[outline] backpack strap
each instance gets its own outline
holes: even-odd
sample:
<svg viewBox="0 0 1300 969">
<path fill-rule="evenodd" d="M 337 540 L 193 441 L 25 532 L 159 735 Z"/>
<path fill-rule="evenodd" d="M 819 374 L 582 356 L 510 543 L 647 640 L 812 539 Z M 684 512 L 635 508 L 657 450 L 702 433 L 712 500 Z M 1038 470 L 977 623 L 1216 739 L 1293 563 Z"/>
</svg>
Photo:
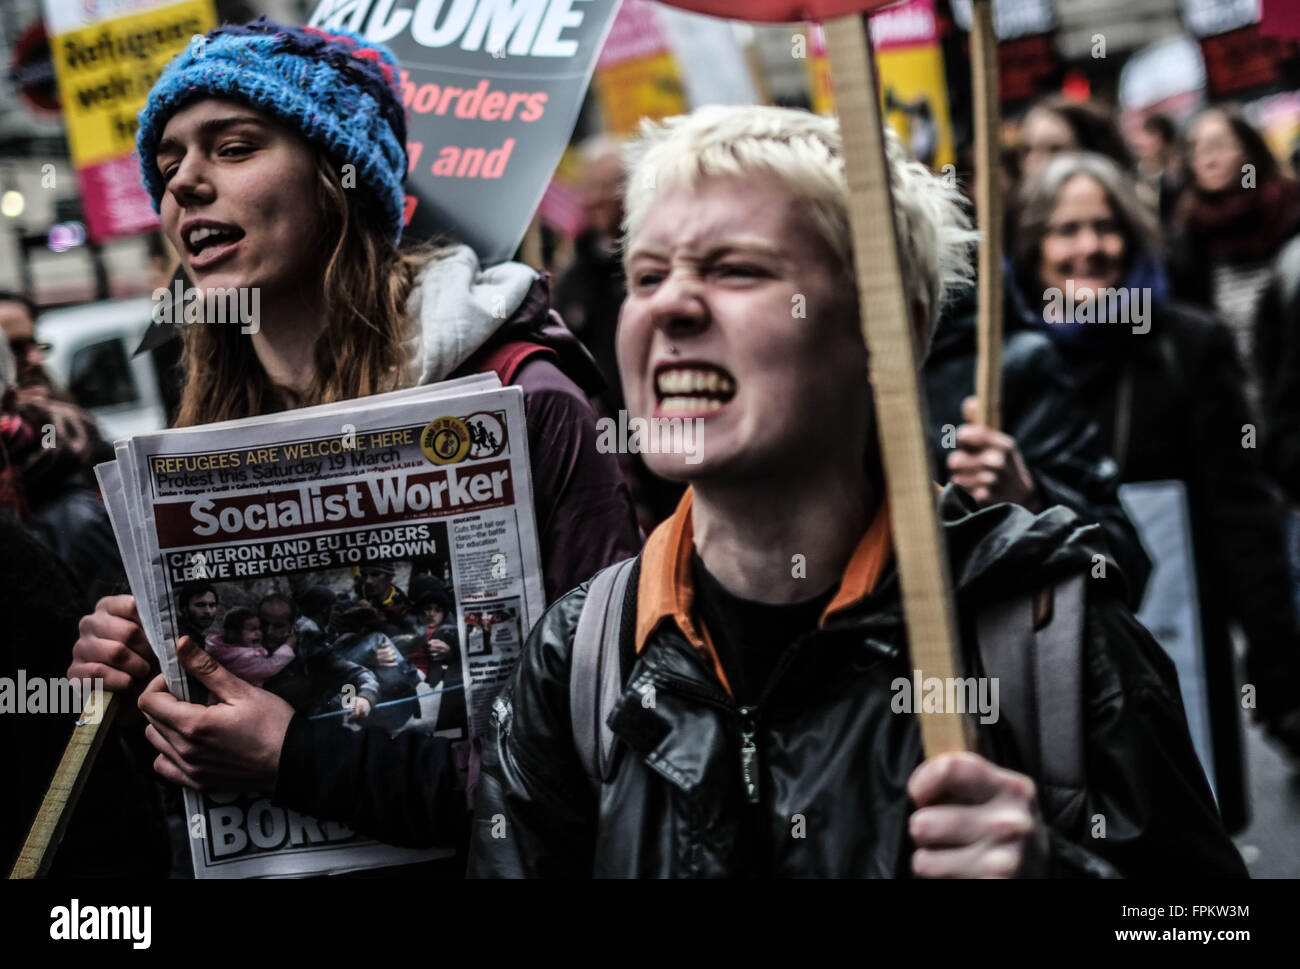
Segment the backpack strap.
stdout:
<svg viewBox="0 0 1300 969">
<path fill-rule="evenodd" d="M 605 721 L 622 691 L 622 674 L 619 650 L 623 610 L 630 577 L 638 557 L 634 556 L 598 572 L 591 581 L 578 621 L 573 642 L 570 673 L 570 709 L 574 744 L 593 788 L 598 790 L 609 765 L 614 739 L 613 732 Z"/>
<path fill-rule="evenodd" d="M 1030 594 L 1000 601 L 980 611 L 976 617 L 976 639 L 985 675 L 997 678 L 999 689 L 999 715 L 1007 711 L 1006 719 L 1021 762 L 1029 773 L 1038 776 L 1040 763 L 1038 719 L 1034 678 L 1034 658 L 1033 599 Z"/>
<path fill-rule="evenodd" d="M 1082 790 L 1086 782 L 1083 697 L 1083 651 L 1085 576 L 1081 574 L 1058 585 L 1054 591 L 1053 614 L 1050 622 L 1038 632 L 1036 658 L 1034 666 L 1038 708 L 1041 776 L 1045 785 L 1067 791 Z"/>
<path fill-rule="evenodd" d="M 1083 696 L 1083 642 L 1086 575 L 1080 574 L 1054 586 L 1051 621 L 1036 632 L 1033 627 L 1033 594 L 994 604 L 976 616 L 976 638 L 986 675 L 999 678 L 1000 713 L 1004 713 L 1025 770 L 1037 779 L 1046 820 L 1068 825 L 1082 804 L 1086 778 Z"/>
<path fill-rule="evenodd" d="M 553 349 L 542 344 L 524 340 L 510 340 L 476 352 L 456 372 L 477 373 L 496 372 L 503 386 L 512 384 L 517 373 L 526 362 L 537 356 L 545 356 L 558 363 L 558 355 Z"/>
</svg>

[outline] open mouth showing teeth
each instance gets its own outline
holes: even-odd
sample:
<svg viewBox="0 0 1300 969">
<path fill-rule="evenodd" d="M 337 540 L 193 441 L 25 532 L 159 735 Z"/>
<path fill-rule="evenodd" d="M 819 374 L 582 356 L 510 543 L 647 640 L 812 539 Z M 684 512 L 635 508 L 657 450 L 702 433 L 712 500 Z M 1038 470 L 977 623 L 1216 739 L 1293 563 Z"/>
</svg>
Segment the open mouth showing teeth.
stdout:
<svg viewBox="0 0 1300 969">
<path fill-rule="evenodd" d="M 718 409 L 735 396 L 735 382 L 733 377 L 721 368 L 706 364 L 675 364 L 661 367 L 655 373 L 655 388 L 661 413 L 694 414 Z"/>
<path fill-rule="evenodd" d="M 243 231 L 234 227 L 224 227 L 218 228 L 205 226 L 192 229 L 188 233 L 185 241 L 190 253 L 196 255 L 210 247 L 232 243 L 243 237 Z"/>
</svg>

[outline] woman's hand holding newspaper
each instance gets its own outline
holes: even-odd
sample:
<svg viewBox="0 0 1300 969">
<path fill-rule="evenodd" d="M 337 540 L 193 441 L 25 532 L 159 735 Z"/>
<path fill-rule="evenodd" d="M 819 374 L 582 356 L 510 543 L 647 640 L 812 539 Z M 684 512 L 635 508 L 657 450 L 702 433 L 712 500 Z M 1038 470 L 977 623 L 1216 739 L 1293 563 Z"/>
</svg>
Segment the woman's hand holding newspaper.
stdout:
<svg viewBox="0 0 1300 969">
<path fill-rule="evenodd" d="M 74 646 L 72 662 L 67 673 L 69 679 L 102 678 L 105 689 L 133 697 L 138 696 L 157 670 L 157 662 L 141 626 L 135 598 L 128 594 L 102 598 L 97 604 L 94 612 L 82 618 L 79 624 L 79 638 Z M 123 714 L 129 709 L 128 705 L 123 708 Z"/>
<path fill-rule="evenodd" d="M 217 702 L 209 706 L 183 702 L 169 694 L 163 676 L 156 677 L 140 698 L 138 706 L 150 723 L 145 735 L 160 753 L 153 766 L 158 774 L 175 783 L 198 790 L 269 791 L 274 789 L 285 734 L 294 711 L 287 702 L 234 676 L 186 636 L 177 644 L 177 657 L 188 675 L 202 683 Z"/>
</svg>

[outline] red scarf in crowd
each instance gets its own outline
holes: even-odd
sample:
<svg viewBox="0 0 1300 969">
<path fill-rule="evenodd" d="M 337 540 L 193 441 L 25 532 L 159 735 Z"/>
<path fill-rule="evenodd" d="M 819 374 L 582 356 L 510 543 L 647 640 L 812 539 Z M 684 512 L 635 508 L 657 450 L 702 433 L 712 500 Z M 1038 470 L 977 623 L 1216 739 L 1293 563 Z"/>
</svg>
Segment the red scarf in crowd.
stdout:
<svg viewBox="0 0 1300 969">
<path fill-rule="evenodd" d="M 1285 241 L 1300 231 L 1300 183 L 1277 175 L 1255 188 L 1246 188 L 1236 185 L 1222 192 L 1207 193 L 1191 187 L 1180 205 L 1177 221 L 1180 226 L 1205 239 L 1213 262 L 1238 265 L 1265 261 L 1273 257 Z"/>
</svg>

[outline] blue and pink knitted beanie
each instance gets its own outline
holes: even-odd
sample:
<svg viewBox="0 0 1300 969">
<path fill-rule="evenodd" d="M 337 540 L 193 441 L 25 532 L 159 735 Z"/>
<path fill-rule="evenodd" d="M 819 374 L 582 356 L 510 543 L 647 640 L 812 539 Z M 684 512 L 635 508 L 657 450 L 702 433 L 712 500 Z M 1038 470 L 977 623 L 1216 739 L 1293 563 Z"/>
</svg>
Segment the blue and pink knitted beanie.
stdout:
<svg viewBox="0 0 1300 969">
<path fill-rule="evenodd" d="M 270 114 L 325 151 L 337 164 L 355 164 L 358 183 L 372 189 L 383 208 L 394 242 L 401 240 L 404 210 L 403 182 L 407 166 L 405 117 L 397 86 L 397 61 L 388 49 L 352 33 L 281 25 L 261 17 L 243 26 L 221 26 L 208 33 L 203 44 L 192 43 L 165 67 L 140 114 L 137 141 L 144 183 L 158 212 L 165 185 L 156 165 L 157 147 L 168 120 L 187 103 L 206 96 L 234 99 Z"/>
</svg>

